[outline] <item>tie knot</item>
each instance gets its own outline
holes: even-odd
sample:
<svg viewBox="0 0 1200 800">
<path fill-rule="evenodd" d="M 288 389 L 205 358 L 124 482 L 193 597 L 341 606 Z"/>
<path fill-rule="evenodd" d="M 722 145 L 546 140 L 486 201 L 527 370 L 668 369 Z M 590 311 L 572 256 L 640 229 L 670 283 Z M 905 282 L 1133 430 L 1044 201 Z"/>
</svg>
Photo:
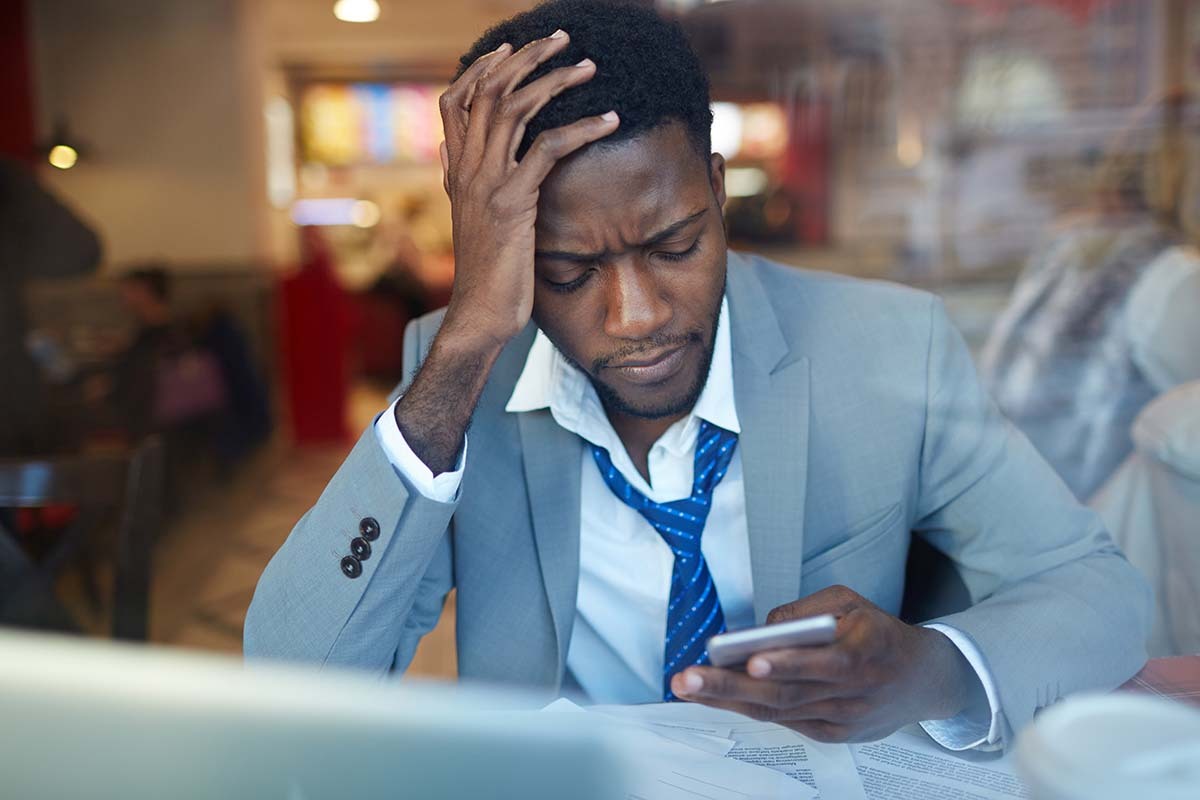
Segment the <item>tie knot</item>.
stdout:
<svg viewBox="0 0 1200 800">
<path fill-rule="evenodd" d="M 727 471 L 737 440 L 737 435 L 702 420 L 696 444 L 693 487 L 691 496 L 680 500 L 663 503 L 654 502 L 633 487 L 613 464 L 607 450 L 594 444 L 591 448 L 594 459 L 606 484 L 618 499 L 640 513 L 669 545 L 677 558 L 687 559 L 700 553 L 701 537 L 710 506 L 710 495 Z"/>
</svg>

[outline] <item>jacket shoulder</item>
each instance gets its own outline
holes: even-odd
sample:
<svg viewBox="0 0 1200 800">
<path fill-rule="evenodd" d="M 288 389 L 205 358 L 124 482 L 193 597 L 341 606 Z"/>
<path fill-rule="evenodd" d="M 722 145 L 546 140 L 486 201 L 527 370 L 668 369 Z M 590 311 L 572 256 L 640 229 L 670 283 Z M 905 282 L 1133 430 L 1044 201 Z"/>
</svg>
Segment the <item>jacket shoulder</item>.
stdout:
<svg viewBox="0 0 1200 800">
<path fill-rule="evenodd" d="M 753 270 L 771 298 L 789 306 L 799 301 L 810 304 L 837 302 L 847 308 L 868 308 L 872 307 L 915 310 L 928 309 L 930 303 L 938 301 L 936 296 L 927 291 L 885 280 L 863 278 L 835 273 L 812 270 L 769 260 L 758 256 L 742 256 L 749 268 Z"/>
<path fill-rule="evenodd" d="M 941 300 L 930 292 L 891 282 L 816 271 L 779 263 L 760 257 L 743 255 L 738 258 L 739 268 L 750 270 L 760 283 L 784 334 L 790 344 L 810 353 L 827 349 L 842 353 L 859 345 L 869 350 L 894 350 L 895 346 L 910 345 L 924 350 L 929 342 L 931 315 L 940 313 Z"/>
</svg>

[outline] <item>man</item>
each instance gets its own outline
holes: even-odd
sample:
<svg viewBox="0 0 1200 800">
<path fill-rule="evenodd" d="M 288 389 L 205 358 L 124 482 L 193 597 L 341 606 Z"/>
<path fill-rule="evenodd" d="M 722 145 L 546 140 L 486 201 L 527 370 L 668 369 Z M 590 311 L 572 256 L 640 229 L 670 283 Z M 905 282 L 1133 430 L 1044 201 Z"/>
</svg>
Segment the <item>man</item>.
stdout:
<svg viewBox="0 0 1200 800">
<path fill-rule="evenodd" d="M 957 749 L 1006 743 L 1037 709 L 1074 690 L 1116 686 L 1143 664 L 1147 590 L 1101 528 L 985 399 L 962 343 L 933 297 L 904 288 L 815 275 L 727 251 L 722 224 L 724 161 L 710 151 L 708 82 L 680 32 L 647 10 L 568 1 L 542 5 L 489 31 L 462 60 L 463 70 L 441 101 L 447 138 L 441 157 L 453 211 L 456 271 L 453 299 L 446 311 L 408 326 L 405 362 L 418 370 L 394 405 L 369 429 L 265 571 L 245 623 L 246 653 L 401 672 L 453 586 L 457 588 L 459 675 L 624 703 L 683 699 L 745 712 L 826 740 L 874 739 L 917 720 L 943 745 Z M 912 531 L 957 562 L 975 605 L 922 627 L 897 619 Z M 840 617 L 835 644 L 758 654 L 742 672 L 708 667 L 704 641 L 716 632 L 824 612 Z"/>
<path fill-rule="evenodd" d="M 123 305 L 136 321 L 135 336 L 115 361 L 112 377 L 114 382 L 112 398 L 114 409 L 131 440 L 136 441 L 162 425 L 156 417 L 156 400 L 158 372 L 164 360 L 187 346 L 186 338 L 176 324 L 170 303 L 171 279 L 166 267 L 156 264 L 147 264 L 131 271 L 121 278 L 120 293 Z"/>
</svg>

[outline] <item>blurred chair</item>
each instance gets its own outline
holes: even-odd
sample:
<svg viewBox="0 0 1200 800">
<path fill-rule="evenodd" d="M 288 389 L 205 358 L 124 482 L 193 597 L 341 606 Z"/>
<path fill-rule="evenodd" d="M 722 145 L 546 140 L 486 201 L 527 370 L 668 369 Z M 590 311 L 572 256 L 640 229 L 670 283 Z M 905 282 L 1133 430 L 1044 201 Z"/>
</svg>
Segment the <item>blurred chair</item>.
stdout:
<svg viewBox="0 0 1200 800">
<path fill-rule="evenodd" d="M 0 624 L 78 631 L 79 627 L 55 596 L 54 582 L 67 566 L 81 562 L 89 572 L 103 534 L 116 522 L 111 601 L 111 628 L 114 638 L 141 640 L 147 639 L 151 551 L 161 521 L 163 488 L 163 450 L 158 438 L 150 437 L 129 455 L 73 456 L 40 460 L 0 460 L 0 508 L 19 509 L 60 505 L 74 507 L 73 517 L 55 536 L 49 550 L 40 558 L 33 558 L 5 528 L 0 524 Z"/>
<path fill-rule="evenodd" d="M 1149 644 L 1150 657 L 1200 653 L 1200 381 L 1191 382 L 1164 394 L 1145 407 L 1132 427 L 1135 451 L 1090 503 L 1102 516 L 1131 563 L 1147 577 L 1156 593 L 1156 620 Z"/>
</svg>

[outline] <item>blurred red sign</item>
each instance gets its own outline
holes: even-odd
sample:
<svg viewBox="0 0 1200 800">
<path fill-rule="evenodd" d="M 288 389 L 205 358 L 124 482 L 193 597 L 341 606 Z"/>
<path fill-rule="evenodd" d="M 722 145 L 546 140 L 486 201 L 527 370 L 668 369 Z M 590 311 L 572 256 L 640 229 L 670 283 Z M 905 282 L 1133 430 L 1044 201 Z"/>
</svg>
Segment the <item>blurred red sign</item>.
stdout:
<svg viewBox="0 0 1200 800">
<path fill-rule="evenodd" d="M 1116 4 L 1123 0 L 968 0 L 954 0 L 959 4 L 979 7 L 992 14 L 1003 16 L 1020 3 L 1050 6 L 1066 13 L 1080 23 L 1086 22 L 1093 13 L 1104 7 Z"/>
</svg>

